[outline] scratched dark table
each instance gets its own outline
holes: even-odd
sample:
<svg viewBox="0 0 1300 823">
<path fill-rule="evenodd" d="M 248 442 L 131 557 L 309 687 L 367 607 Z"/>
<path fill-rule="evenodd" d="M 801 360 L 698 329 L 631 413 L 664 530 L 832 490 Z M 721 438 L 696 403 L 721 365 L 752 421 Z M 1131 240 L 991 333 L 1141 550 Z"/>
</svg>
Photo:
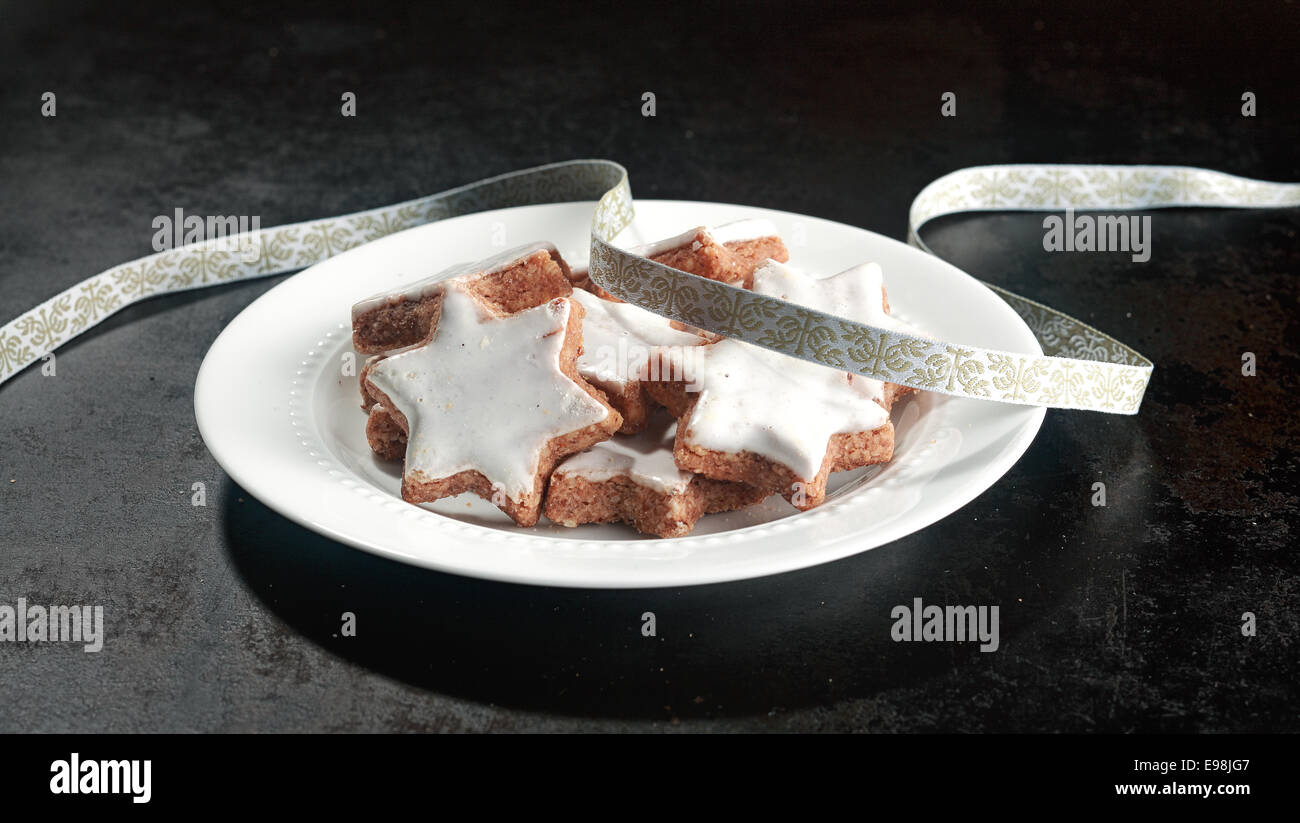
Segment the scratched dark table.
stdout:
<svg viewBox="0 0 1300 823">
<path fill-rule="evenodd" d="M 586 591 L 498 584 L 406 567 L 331 542 L 275 514 L 225 477 L 197 433 L 191 393 L 202 356 L 225 324 L 282 277 L 160 298 L 125 310 L 58 352 L 54 377 L 31 368 L 0 388 L 0 601 L 103 605 L 108 639 L 97 655 L 70 644 L 0 643 L 0 731 L 386 730 L 1296 731 L 1297 655 L 1297 311 L 1300 211 L 1152 211 L 1152 255 L 1045 253 L 1041 214 L 946 217 L 926 232 L 933 249 L 967 271 L 1080 316 L 1148 354 L 1158 366 L 1140 416 L 1050 412 L 1032 448 L 995 486 L 939 524 L 850 559 L 761 580 L 664 590 Z M 149 253 L 156 214 L 258 214 L 264 227 L 396 202 L 516 168 L 572 157 L 605 156 L 627 164 L 640 197 L 720 200 L 808 213 L 902 238 L 909 201 L 929 181 L 961 166 L 1006 162 L 1180 163 L 1275 180 L 1300 181 L 1293 4 L 1095 5 L 1072 11 L 1028 6 L 953 12 L 921 3 L 807 9 L 703 7 L 679 14 L 622 6 L 605 12 L 501 11 L 496 4 L 428 4 L 414 9 L 292 12 L 259 2 L 225 7 L 6 3 L 0 16 L 0 320 L 114 264 Z M 969 644 L 892 642 L 890 610 L 913 600 L 1000 606 L 1001 649 L 983 654 Z M 358 615 L 357 637 L 338 637 L 342 611 Z M 340 117 L 342 92 L 357 94 L 357 117 Z M 956 93 L 957 117 L 940 117 L 940 95 Z M 656 612 L 658 636 L 641 637 L 642 612 Z M 40 116 L 43 92 L 57 93 L 57 117 Z M 207 484 L 207 506 L 190 505 L 193 483 Z M 656 117 L 641 116 L 643 92 L 656 93 Z M 1092 483 L 1106 483 L 1107 506 L 1092 506 Z M 1256 94 L 1257 116 L 1242 116 L 1243 92 Z M 1242 353 L 1256 353 L 1257 375 L 1242 375 Z M 1256 636 L 1242 635 L 1244 612 L 1256 615 Z"/>
</svg>

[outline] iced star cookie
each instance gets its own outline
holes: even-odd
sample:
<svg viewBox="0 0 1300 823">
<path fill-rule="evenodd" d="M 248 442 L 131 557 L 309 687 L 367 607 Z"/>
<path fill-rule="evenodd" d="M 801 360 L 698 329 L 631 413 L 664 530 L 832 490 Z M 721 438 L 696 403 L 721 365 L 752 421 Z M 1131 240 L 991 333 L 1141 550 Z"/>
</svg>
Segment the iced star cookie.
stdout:
<svg viewBox="0 0 1300 823">
<path fill-rule="evenodd" d="M 773 264 L 761 266 L 761 275 L 757 272 L 753 291 L 875 325 L 921 337 L 930 337 L 926 333 L 891 315 L 887 292 L 883 284 L 883 274 L 878 264 L 868 262 L 829 278 L 813 278 L 793 267 Z M 917 391 L 911 387 L 885 382 L 886 407 L 892 407 L 893 400 Z M 864 317 L 853 314 L 861 306 L 874 306 L 878 291 L 880 310 Z"/>
<path fill-rule="evenodd" d="M 714 480 L 679 469 L 674 462 L 672 449 L 676 426 L 662 411 L 636 436 L 617 436 L 562 461 L 551 476 L 544 511 L 548 518 L 564 526 L 620 521 L 632 524 L 639 532 L 665 537 L 685 537 L 704 514 L 735 510 L 760 502 L 769 493 L 742 483 Z"/>
<path fill-rule="evenodd" d="M 741 283 L 746 288 L 752 288 L 754 271 L 769 259 L 783 263 L 789 260 L 788 250 L 771 222 L 765 219 L 746 219 L 721 225 L 711 230 L 715 242 L 721 243 L 731 254 L 733 272 L 739 274 Z"/>
<path fill-rule="evenodd" d="M 712 227 L 697 227 L 675 236 L 651 243 L 633 247 L 629 251 L 670 267 L 711 279 L 749 288 L 755 268 L 768 259 L 784 262 L 788 260 L 788 251 L 772 223 L 765 219 L 746 219 Z M 607 299 L 617 299 L 588 280 L 583 287 Z"/>
<path fill-rule="evenodd" d="M 570 295 L 569 268 L 553 244 L 541 242 L 510 249 L 483 261 L 459 264 L 396 291 L 378 294 L 355 304 L 352 310 L 353 346 L 359 353 L 368 355 L 388 353 L 425 342 L 437 324 L 445 285 L 453 278 L 494 313 L 506 314 L 537 306 L 552 298 Z"/>
<path fill-rule="evenodd" d="M 623 421 L 598 390 L 579 377 L 575 364 L 581 344 L 582 307 L 564 296 L 512 314 L 499 314 L 466 282 L 443 283 L 437 324 L 426 343 L 376 362 L 367 377 L 367 391 L 392 416 L 407 438 L 401 497 L 411 503 L 428 502 L 469 491 L 492 501 L 521 526 L 535 525 L 540 514 L 545 484 L 558 461 L 611 436 Z"/>
<path fill-rule="evenodd" d="M 646 382 L 646 389 L 680 419 L 673 451 L 677 466 L 716 479 L 743 482 L 783 496 L 801 510 L 823 503 L 829 473 L 889 461 L 893 450 L 893 429 L 888 413 L 897 392 L 879 381 L 821 366 L 736 340 L 726 339 L 700 348 L 688 373 L 697 390 L 689 392 L 685 380 Z M 818 279 L 771 260 L 755 270 L 754 291 L 887 328 L 905 328 L 886 313 L 881 269 L 875 264 L 860 265 L 830 278 Z M 682 354 L 674 349 L 659 349 L 651 356 L 661 363 L 659 373 L 682 372 L 683 365 L 672 362 Z"/>
<path fill-rule="evenodd" d="M 749 287 L 756 267 L 770 258 L 782 262 L 788 260 L 788 252 L 772 223 L 765 219 L 745 219 L 710 228 L 698 227 L 679 235 L 632 249 L 638 254 L 673 268 L 723 282 Z"/>
<path fill-rule="evenodd" d="M 622 433 L 631 434 L 644 428 L 652 404 L 642 385 L 651 349 L 656 346 L 693 347 L 704 343 L 706 339 L 696 334 L 675 329 L 668 319 L 631 304 L 603 299 L 584 290 L 575 290 L 571 298 L 583 307 L 583 350 L 577 361 L 578 372 L 586 380 L 604 391 L 610 404 L 623 415 Z"/>
</svg>

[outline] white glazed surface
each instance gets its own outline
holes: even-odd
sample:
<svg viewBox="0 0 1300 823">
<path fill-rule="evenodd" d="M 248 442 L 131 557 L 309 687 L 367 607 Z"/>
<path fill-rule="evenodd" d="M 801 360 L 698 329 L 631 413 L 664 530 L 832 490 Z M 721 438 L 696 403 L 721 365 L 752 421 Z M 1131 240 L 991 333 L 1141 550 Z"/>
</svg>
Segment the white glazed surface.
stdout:
<svg viewBox="0 0 1300 823">
<path fill-rule="evenodd" d="M 592 482 L 602 482 L 621 477 L 659 493 L 675 493 L 685 491 L 695 475 L 677 468 L 672 455 L 676 424 L 665 414 L 655 414 L 643 431 L 633 435 L 618 435 L 567 458 L 555 469 L 554 476 L 576 476 Z"/>
<path fill-rule="evenodd" d="M 447 286 L 436 332 L 428 343 L 379 361 L 370 375 L 370 382 L 385 394 L 409 424 L 405 466 L 409 481 L 418 482 L 441 480 L 474 469 L 517 503 L 533 492 L 541 455 L 548 441 L 604 421 L 611 412 L 562 371 L 560 359 L 573 303 L 562 298 L 502 318 L 490 314 L 463 287 Z"/>
</svg>

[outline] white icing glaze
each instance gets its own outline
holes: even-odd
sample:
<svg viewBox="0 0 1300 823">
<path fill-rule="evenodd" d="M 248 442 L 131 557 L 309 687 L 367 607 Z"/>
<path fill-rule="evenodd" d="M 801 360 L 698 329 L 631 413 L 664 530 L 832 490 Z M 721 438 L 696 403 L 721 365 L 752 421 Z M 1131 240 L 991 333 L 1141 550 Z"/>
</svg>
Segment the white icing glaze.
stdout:
<svg viewBox="0 0 1300 823">
<path fill-rule="evenodd" d="M 640 256 L 650 258 L 693 243 L 698 234 L 708 231 L 703 227 L 696 227 L 675 236 L 632 247 L 629 251 Z"/>
<path fill-rule="evenodd" d="M 560 370 L 559 361 L 572 304 L 564 298 L 502 318 L 490 315 L 458 284 L 447 285 L 441 318 L 430 343 L 387 358 L 377 364 L 369 377 L 410 423 L 405 470 L 412 479 L 432 482 L 470 469 L 477 469 L 515 501 L 532 492 L 543 446 L 554 438 L 602 421 L 609 415 L 607 409 Z"/>
<path fill-rule="evenodd" d="M 812 479 L 820 469 L 832 434 L 871 431 L 887 423 L 888 413 L 876 402 L 884 398 L 884 383 L 838 371 L 729 338 L 695 351 L 694 363 L 684 363 L 679 349 L 656 350 L 674 369 L 689 371 L 689 377 L 700 390 L 698 402 L 686 424 L 686 442 L 715 451 L 730 452 L 751 451 L 786 466 L 803 479 Z M 881 267 L 867 263 L 821 281 L 776 261 L 768 261 L 755 272 L 754 291 L 875 325 L 894 328 L 899 324 L 883 312 Z"/>
<path fill-rule="evenodd" d="M 383 292 L 360 301 L 353 306 L 352 315 L 354 320 L 363 314 L 386 305 L 390 305 L 406 300 L 417 300 L 439 293 L 448 280 L 463 276 L 494 273 L 506 269 L 542 249 L 558 254 L 556 247 L 548 242 L 536 242 L 506 250 L 484 260 L 458 263 L 437 273 L 418 280 L 400 289 Z"/>
<path fill-rule="evenodd" d="M 698 346 L 705 341 L 698 335 L 674 329 L 668 319 L 629 303 L 617 303 L 576 288 L 571 298 L 584 307 L 583 332 L 583 352 L 576 361 L 581 377 L 605 387 L 623 387 L 639 378 L 649 358 L 651 346 Z"/>
<path fill-rule="evenodd" d="M 883 273 L 879 264 L 873 262 L 860 264 L 828 278 L 817 278 L 784 264 L 770 259 L 755 269 L 753 291 L 869 324 L 921 337 L 927 336 L 914 327 L 886 313 L 883 308 Z"/>
<path fill-rule="evenodd" d="M 679 493 L 685 491 L 695 474 L 677 469 L 672 451 L 677 424 L 664 415 L 655 415 L 644 431 L 632 436 L 617 435 L 565 460 L 556 468 L 555 476 L 565 475 L 582 477 L 592 482 L 603 482 L 618 477 L 626 477 L 635 483 L 661 493 Z"/>
<path fill-rule="evenodd" d="M 747 241 L 777 236 L 776 226 L 769 220 L 762 218 L 751 218 L 731 222 L 714 227 L 709 230 L 715 241 L 722 244 Z"/>
<path fill-rule="evenodd" d="M 701 234 L 716 243 L 723 244 L 776 236 L 777 232 L 775 226 L 770 221 L 760 218 L 737 220 L 714 228 L 702 227 L 695 227 L 675 236 L 633 247 L 630 251 L 644 257 L 653 257 L 687 245 L 697 243 L 696 237 Z"/>
</svg>

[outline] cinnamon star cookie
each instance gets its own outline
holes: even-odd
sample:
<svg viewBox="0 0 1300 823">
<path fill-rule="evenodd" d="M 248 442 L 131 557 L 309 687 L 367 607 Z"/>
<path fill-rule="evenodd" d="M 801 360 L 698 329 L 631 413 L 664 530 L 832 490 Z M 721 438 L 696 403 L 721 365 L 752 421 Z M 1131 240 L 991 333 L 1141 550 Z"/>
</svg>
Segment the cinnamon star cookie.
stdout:
<svg viewBox="0 0 1300 823">
<path fill-rule="evenodd" d="M 678 467 L 716 479 L 743 482 L 783 496 L 799 509 L 810 509 L 824 502 L 829 473 L 888 461 L 892 457 L 893 429 L 888 412 L 899 391 L 886 383 L 802 360 L 730 338 L 700 347 L 689 364 L 675 362 L 683 353 L 672 348 L 656 349 L 652 356 L 664 374 L 687 374 L 689 380 L 647 381 L 646 390 L 680 419 L 673 452 Z M 872 263 L 858 266 L 829 278 L 817 279 L 773 260 L 756 269 L 752 290 L 874 325 L 916 332 L 888 316 L 880 267 Z"/>
<path fill-rule="evenodd" d="M 702 226 L 690 229 L 681 234 L 651 243 L 633 247 L 629 251 L 675 269 L 707 278 L 748 288 L 752 285 L 753 270 L 770 258 L 784 263 L 789 259 L 788 252 L 774 225 L 768 220 L 759 218 L 736 221 L 711 228 Z M 605 299 L 618 300 L 586 278 L 574 281 Z"/>
<path fill-rule="evenodd" d="M 520 525 L 531 526 L 539 519 L 545 482 L 559 460 L 609 437 L 621 426 L 622 418 L 606 401 L 601 392 L 579 377 L 575 363 L 581 344 L 582 307 L 567 298 L 556 298 L 536 307 L 502 315 L 474 292 L 472 284 L 457 282 L 441 285 L 439 313 L 428 341 L 408 351 L 387 357 L 369 368 L 366 391 L 394 420 L 407 437 L 401 497 L 411 503 L 423 503 L 469 491 L 492 501 Z"/>
<path fill-rule="evenodd" d="M 396 350 L 426 342 L 437 324 L 443 293 L 448 283 L 455 280 L 495 313 L 506 314 L 537 306 L 552 298 L 570 295 L 569 268 L 554 245 L 543 241 L 514 248 L 482 261 L 458 264 L 399 290 L 379 294 L 355 304 L 352 310 L 353 346 L 364 355 L 389 354 Z"/>
<path fill-rule="evenodd" d="M 622 434 L 632 434 L 644 428 L 652 404 L 643 387 L 647 362 L 652 348 L 657 346 L 694 347 L 705 343 L 705 338 L 691 332 L 675 329 L 669 320 L 632 304 L 607 300 L 580 289 L 575 290 L 571 298 L 583 307 L 583 350 L 577 361 L 579 375 L 605 392 L 609 401 L 623 416 Z"/>
<path fill-rule="evenodd" d="M 621 521 L 632 524 L 639 532 L 667 538 L 687 535 L 703 514 L 736 510 L 759 502 L 769 494 L 761 489 L 741 483 L 711 479 L 679 469 L 674 462 L 672 448 L 676 425 L 661 411 L 639 435 L 613 437 L 567 459 L 556 468 L 550 480 L 545 507 L 546 517 L 569 528 L 580 524 Z"/>
</svg>

